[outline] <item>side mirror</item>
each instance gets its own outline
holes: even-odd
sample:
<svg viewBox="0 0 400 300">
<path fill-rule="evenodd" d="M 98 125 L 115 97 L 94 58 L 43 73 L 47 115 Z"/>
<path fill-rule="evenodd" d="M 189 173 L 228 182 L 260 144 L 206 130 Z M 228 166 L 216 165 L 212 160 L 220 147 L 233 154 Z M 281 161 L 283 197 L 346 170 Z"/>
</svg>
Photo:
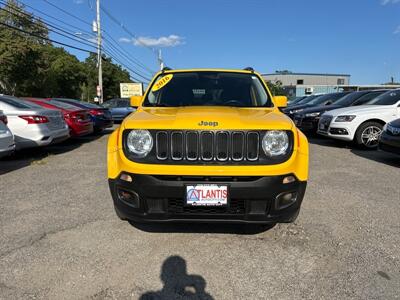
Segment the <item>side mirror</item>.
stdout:
<svg viewBox="0 0 400 300">
<path fill-rule="evenodd" d="M 143 99 L 143 96 L 131 96 L 130 99 L 130 106 L 135 108 L 139 107 L 142 103 Z"/>
<path fill-rule="evenodd" d="M 329 101 L 324 104 L 326 105 L 331 105 L 332 103 L 332 101 Z"/>
<path fill-rule="evenodd" d="M 285 96 L 274 96 L 273 99 L 273 101 L 276 107 L 281 108 L 287 107 L 287 97 Z"/>
</svg>

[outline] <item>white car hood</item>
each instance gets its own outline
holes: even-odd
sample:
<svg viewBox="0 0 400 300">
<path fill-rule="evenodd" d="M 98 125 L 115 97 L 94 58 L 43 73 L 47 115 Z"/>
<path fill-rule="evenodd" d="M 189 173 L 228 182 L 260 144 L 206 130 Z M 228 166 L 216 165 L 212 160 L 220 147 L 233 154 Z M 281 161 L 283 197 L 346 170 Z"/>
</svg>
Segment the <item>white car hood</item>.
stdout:
<svg viewBox="0 0 400 300">
<path fill-rule="evenodd" d="M 362 106 L 358 106 L 342 108 L 326 112 L 325 115 L 335 116 L 344 115 L 355 115 L 372 114 L 370 113 L 376 114 L 385 113 L 389 112 L 394 109 L 395 109 L 395 107 L 391 105 L 364 105 Z"/>
</svg>

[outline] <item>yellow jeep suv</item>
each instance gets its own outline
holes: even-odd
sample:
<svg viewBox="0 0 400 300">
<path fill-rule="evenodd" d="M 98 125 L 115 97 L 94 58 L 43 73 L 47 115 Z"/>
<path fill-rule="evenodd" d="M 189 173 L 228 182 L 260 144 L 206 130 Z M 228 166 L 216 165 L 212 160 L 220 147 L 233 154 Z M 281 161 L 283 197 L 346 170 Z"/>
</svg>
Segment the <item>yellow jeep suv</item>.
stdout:
<svg viewBox="0 0 400 300">
<path fill-rule="evenodd" d="M 279 108 L 286 106 L 286 97 L 273 97 L 261 76 L 249 68 L 244 70 L 201 69 L 197 70 L 164 70 L 156 74 L 143 97 L 131 97 L 131 105 L 138 109 L 126 118 L 118 129 L 111 134 L 108 143 L 108 172 L 109 184 L 117 215 L 123 220 L 159 222 L 225 222 L 273 224 L 279 222 L 292 222 L 297 218 L 305 191 L 308 175 L 308 140 L 294 125 L 290 119 L 280 112 Z"/>
</svg>

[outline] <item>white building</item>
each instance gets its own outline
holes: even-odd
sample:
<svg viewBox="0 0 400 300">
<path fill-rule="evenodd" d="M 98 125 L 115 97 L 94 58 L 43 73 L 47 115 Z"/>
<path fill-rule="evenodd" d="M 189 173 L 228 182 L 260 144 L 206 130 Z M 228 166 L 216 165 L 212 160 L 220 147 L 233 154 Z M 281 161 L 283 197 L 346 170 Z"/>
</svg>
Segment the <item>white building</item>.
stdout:
<svg viewBox="0 0 400 300">
<path fill-rule="evenodd" d="M 275 83 L 280 82 L 284 87 L 289 86 L 297 86 L 301 85 L 316 86 L 328 86 L 349 85 L 351 75 L 345 74 L 336 74 L 302 73 L 281 72 L 277 72 L 272 74 L 262 74 L 264 80 L 269 81 Z"/>
</svg>

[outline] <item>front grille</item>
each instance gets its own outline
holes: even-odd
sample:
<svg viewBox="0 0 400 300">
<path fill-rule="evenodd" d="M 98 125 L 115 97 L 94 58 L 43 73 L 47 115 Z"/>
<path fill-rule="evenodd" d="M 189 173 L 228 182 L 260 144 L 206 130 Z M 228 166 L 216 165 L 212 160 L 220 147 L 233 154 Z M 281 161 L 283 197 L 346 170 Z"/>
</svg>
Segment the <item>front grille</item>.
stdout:
<svg viewBox="0 0 400 300">
<path fill-rule="evenodd" d="M 329 116 L 330 115 L 326 116 L 322 116 L 319 122 L 319 126 L 318 130 L 324 132 L 328 132 L 329 127 L 331 122 L 333 118 L 333 116 Z"/>
<path fill-rule="evenodd" d="M 230 199 L 229 206 L 220 207 L 216 206 L 185 206 L 184 199 L 172 198 L 174 199 L 168 199 L 168 213 L 173 214 L 223 214 L 240 215 L 244 215 L 246 211 L 246 201 L 239 199 Z"/>
<path fill-rule="evenodd" d="M 286 155 L 278 157 L 270 157 L 266 155 L 262 149 L 262 141 L 265 131 L 220 131 L 168 130 L 149 130 L 154 140 L 154 146 L 152 150 L 146 157 L 142 158 L 134 157 L 127 148 L 126 139 L 129 130 L 124 130 L 124 151 L 126 156 L 132 160 L 141 163 L 168 164 L 185 165 L 190 164 L 195 165 L 204 164 L 225 164 L 229 165 L 240 164 L 254 165 L 261 164 L 278 164 L 284 162 L 291 156 L 293 149 L 293 132 L 287 131 L 290 143 L 288 151 Z"/>
<path fill-rule="evenodd" d="M 248 132 L 208 131 L 196 132 L 198 131 L 173 131 L 168 134 L 167 132 L 158 132 L 156 135 L 156 157 L 162 160 L 169 158 L 175 161 L 179 161 L 183 160 L 190 161 L 201 161 L 206 162 L 217 161 L 221 162 L 229 160 L 239 161 L 244 160 L 251 161 L 255 161 L 259 158 L 260 146 L 260 136 L 258 132 Z M 168 139 L 170 144 L 169 149 L 164 145 L 168 145 Z"/>
</svg>

